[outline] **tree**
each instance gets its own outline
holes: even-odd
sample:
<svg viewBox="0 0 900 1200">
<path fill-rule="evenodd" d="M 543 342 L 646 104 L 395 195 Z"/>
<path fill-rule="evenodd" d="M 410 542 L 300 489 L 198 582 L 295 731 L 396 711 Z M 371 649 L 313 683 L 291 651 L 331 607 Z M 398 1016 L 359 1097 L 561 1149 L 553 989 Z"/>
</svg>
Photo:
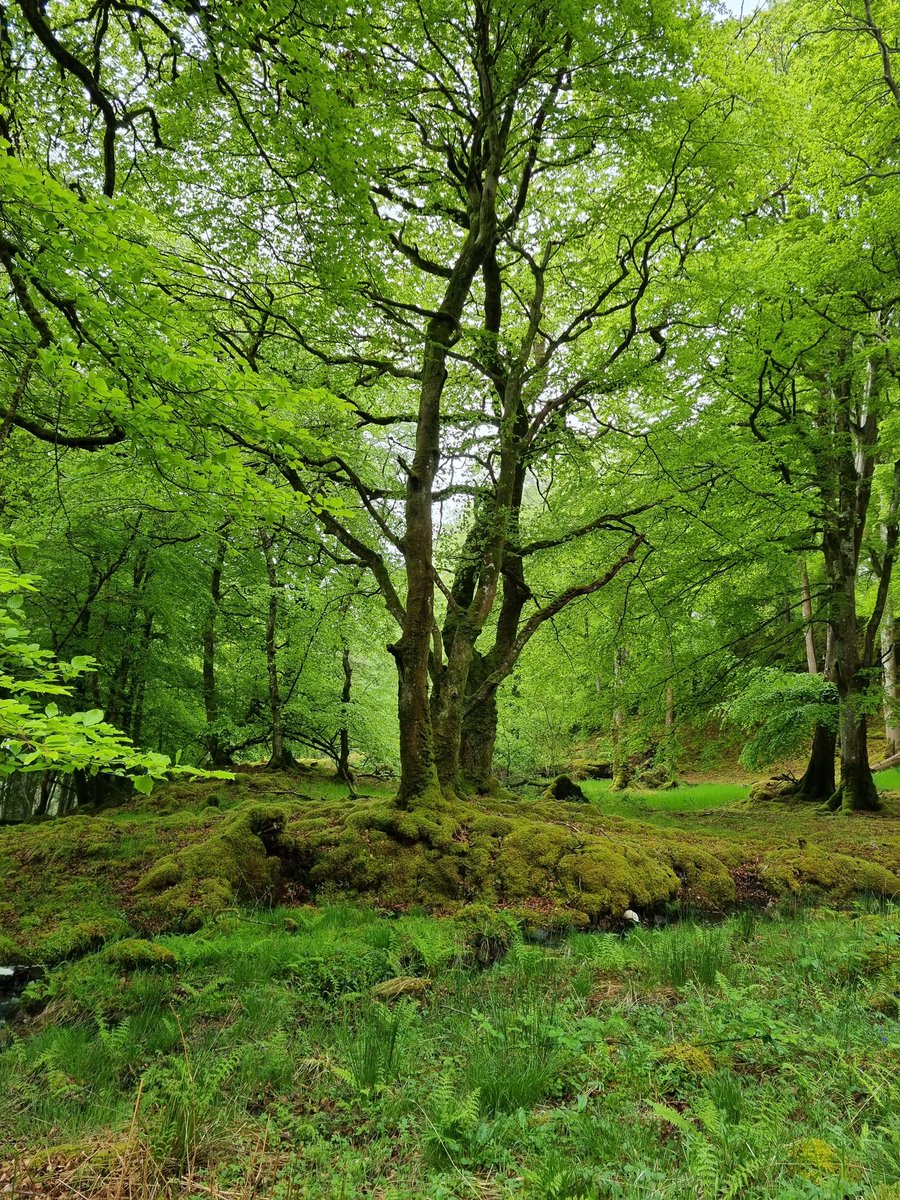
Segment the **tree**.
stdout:
<svg viewBox="0 0 900 1200">
<path fill-rule="evenodd" d="M 0 563 L 0 635 L 3 659 L 0 683 L 0 776 L 18 772 L 103 773 L 130 778 L 138 791 L 151 792 L 154 781 L 180 774 L 197 774 L 191 768 L 175 766 L 167 756 L 139 751 L 126 736 L 105 720 L 102 709 L 62 711 L 54 698 L 67 699 L 79 680 L 95 666 L 90 656 L 78 656 L 69 661 L 56 659 L 54 655 L 28 640 L 29 632 L 23 621 L 23 596 L 36 588 L 36 577 L 21 570 L 10 555 L 26 548 L 16 547 L 9 537 L 2 538 L 4 556 Z"/>
</svg>

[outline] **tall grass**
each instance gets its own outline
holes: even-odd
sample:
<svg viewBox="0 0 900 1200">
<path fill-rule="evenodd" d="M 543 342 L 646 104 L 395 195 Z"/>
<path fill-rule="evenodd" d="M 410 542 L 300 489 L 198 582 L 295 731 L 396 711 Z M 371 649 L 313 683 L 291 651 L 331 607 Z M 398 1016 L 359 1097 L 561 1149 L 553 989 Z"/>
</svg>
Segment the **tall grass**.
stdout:
<svg viewBox="0 0 900 1200">
<path fill-rule="evenodd" d="M 656 984 L 678 988 L 692 982 L 707 986 L 715 985 L 718 974 L 726 975 L 733 960 L 730 931 L 726 926 L 705 927 L 683 923 L 655 933 L 639 934 L 631 939 L 633 947 L 639 950 L 639 963 L 644 974 Z"/>
</svg>

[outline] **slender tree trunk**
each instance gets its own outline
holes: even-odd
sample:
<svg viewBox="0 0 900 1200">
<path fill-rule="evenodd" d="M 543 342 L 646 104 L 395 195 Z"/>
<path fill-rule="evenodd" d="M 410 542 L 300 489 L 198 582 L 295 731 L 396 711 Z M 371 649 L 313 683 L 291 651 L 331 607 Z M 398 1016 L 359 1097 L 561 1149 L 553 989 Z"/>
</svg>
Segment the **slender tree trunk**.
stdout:
<svg viewBox="0 0 900 1200">
<path fill-rule="evenodd" d="M 224 531 L 218 540 L 211 572 L 209 600 L 202 633 L 202 677 L 204 706 L 207 731 L 205 739 L 206 756 L 211 766 L 216 767 L 226 765 L 229 757 L 222 746 L 220 736 L 216 729 L 219 716 L 219 708 L 215 666 L 216 650 L 216 623 L 221 597 L 221 586 L 227 543 Z"/>
<path fill-rule="evenodd" d="M 271 752 L 268 767 L 278 770 L 286 769 L 293 765 L 293 759 L 285 744 L 282 705 L 279 681 L 277 655 L 278 599 L 278 581 L 272 537 L 266 530 L 259 534 L 265 560 L 269 592 L 265 641 L 271 726 Z"/>
<path fill-rule="evenodd" d="M 136 743 L 140 743 L 143 720 L 143 702 L 147 669 L 147 659 L 153 636 L 153 627 L 156 614 L 151 610 L 146 613 L 140 633 L 135 666 L 131 673 L 123 711 L 122 727 Z"/>
<path fill-rule="evenodd" d="M 341 727 L 339 733 L 339 754 L 337 768 L 338 777 L 344 781 L 350 790 L 351 796 L 356 796 L 353 775 L 350 765 L 350 743 L 348 721 L 349 706 L 352 693 L 352 664 L 349 647 L 345 644 L 342 649 L 342 665 L 343 683 L 341 695 Z"/>
<path fill-rule="evenodd" d="M 898 725 L 898 682 L 896 632 L 892 603 L 888 595 L 886 602 L 880 637 L 884 682 L 884 713 L 886 744 L 886 758 L 900 752 L 900 725 Z"/>
<path fill-rule="evenodd" d="M 817 656 L 813 623 L 813 614 L 809 579 L 806 562 L 802 559 L 801 566 L 801 597 L 802 613 L 805 626 L 805 644 L 808 672 L 813 675 L 818 674 Z"/>
</svg>

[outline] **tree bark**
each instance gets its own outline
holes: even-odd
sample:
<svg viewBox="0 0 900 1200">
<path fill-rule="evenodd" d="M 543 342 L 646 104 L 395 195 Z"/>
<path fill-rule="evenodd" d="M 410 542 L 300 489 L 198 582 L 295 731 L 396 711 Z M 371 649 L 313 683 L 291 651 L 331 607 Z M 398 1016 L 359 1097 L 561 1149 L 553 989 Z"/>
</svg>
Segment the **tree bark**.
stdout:
<svg viewBox="0 0 900 1200">
<path fill-rule="evenodd" d="M 900 751 L 900 725 L 898 725 L 898 684 L 896 630 L 892 604 L 888 595 L 881 629 L 880 642 L 884 681 L 884 714 L 886 745 L 886 757 L 892 756 Z"/>
<path fill-rule="evenodd" d="M 829 588 L 828 625 L 833 642 L 834 676 L 840 703 L 839 736 L 841 768 L 840 782 L 828 806 L 845 811 L 869 811 L 881 807 L 868 759 L 865 705 L 869 671 L 874 664 L 876 636 L 888 595 L 897 540 L 897 512 L 900 463 L 895 464 L 890 514 L 886 526 L 888 533 L 873 616 L 860 627 L 857 610 L 856 589 L 859 560 L 870 502 L 878 428 L 872 406 L 877 388 L 878 374 L 875 364 L 870 360 L 862 401 L 856 410 L 851 402 L 851 376 L 847 370 L 832 392 L 833 413 L 830 439 L 824 460 L 829 468 L 822 475 L 826 482 L 822 490 L 826 513 L 823 546 Z"/>
<path fill-rule="evenodd" d="M 810 755 L 806 769 L 796 789 L 797 795 L 807 800 L 820 802 L 830 800 L 835 793 L 836 787 L 835 758 L 837 736 L 836 731 L 820 724 L 815 727 Z"/>
<path fill-rule="evenodd" d="M 271 727 L 271 753 L 268 763 L 269 769 L 284 770 L 293 766 L 293 757 L 285 744 L 282 705 L 277 662 L 278 584 L 273 542 L 271 535 L 266 531 L 261 531 L 260 539 L 265 561 L 269 592 L 265 642 Z"/>
<path fill-rule="evenodd" d="M 209 601 L 202 631 L 202 673 L 203 697 L 207 732 L 205 738 L 206 757 L 212 767 L 225 766 L 229 761 L 229 756 L 222 745 L 220 735 L 216 729 L 219 716 L 219 709 L 215 662 L 216 656 L 216 624 L 221 597 L 221 586 L 227 543 L 224 531 L 218 539 L 210 577 Z"/>
<path fill-rule="evenodd" d="M 462 723 L 460 762 L 460 772 L 465 788 L 477 794 L 487 794 L 495 791 L 498 785 L 493 773 L 493 763 L 498 724 L 497 688 L 490 688 L 487 693 L 466 708 Z M 475 651 L 470 669 L 468 683 L 469 694 L 475 693 L 480 687 L 489 670 L 485 657 Z"/>
<path fill-rule="evenodd" d="M 348 721 L 348 714 L 352 691 L 352 664 L 349 647 L 345 644 L 342 648 L 342 668 L 343 682 L 341 696 L 341 726 L 339 732 L 339 745 L 337 769 L 338 777 L 343 780 L 350 790 L 351 796 L 356 796 L 353 774 L 350 765 L 350 743 Z"/>
<path fill-rule="evenodd" d="M 801 561 L 801 602 L 803 619 L 805 624 L 804 634 L 808 673 L 813 675 L 818 674 L 818 667 L 814 628 L 813 627 L 813 612 L 811 600 L 810 586 L 806 560 Z"/>
</svg>

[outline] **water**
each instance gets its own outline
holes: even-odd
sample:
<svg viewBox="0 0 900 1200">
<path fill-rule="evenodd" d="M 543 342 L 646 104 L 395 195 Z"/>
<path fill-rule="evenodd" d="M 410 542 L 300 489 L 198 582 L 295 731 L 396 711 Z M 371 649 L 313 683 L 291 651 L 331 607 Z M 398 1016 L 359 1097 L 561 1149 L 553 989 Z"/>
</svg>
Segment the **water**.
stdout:
<svg viewBox="0 0 900 1200">
<path fill-rule="evenodd" d="M 28 984 L 43 975 L 43 968 L 35 965 L 17 965 L 13 966 L 0 966 L 0 1027 L 10 1021 L 19 1007 L 19 998 L 21 993 Z"/>
</svg>

